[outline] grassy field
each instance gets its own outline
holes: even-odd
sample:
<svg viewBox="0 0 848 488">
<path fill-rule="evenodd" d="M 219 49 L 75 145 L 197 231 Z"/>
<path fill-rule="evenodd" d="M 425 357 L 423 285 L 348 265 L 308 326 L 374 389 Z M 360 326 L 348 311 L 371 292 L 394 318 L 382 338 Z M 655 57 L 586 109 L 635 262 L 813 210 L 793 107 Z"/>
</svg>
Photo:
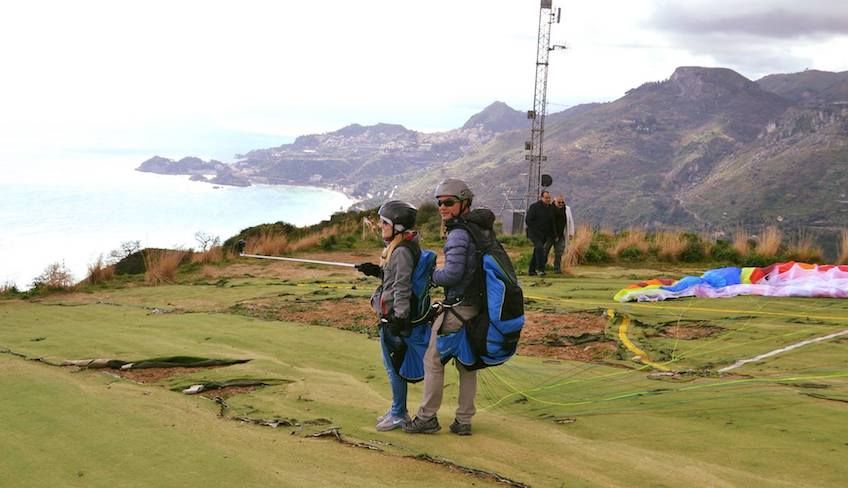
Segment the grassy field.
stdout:
<svg viewBox="0 0 848 488">
<path fill-rule="evenodd" d="M 446 433 L 456 402 L 456 375 L 449 367 L 445 403 L 439 417 L 445 431 L 432 437 L 374 431 L 375 416 L 384 412 L 391 400 L 366 299 L 377 282 L 348 272 L 291 264 L 247 262 L 182 279 L 175 285 L 104 287 L 86 293 L 56 294 L 33 300 L 0 300 L 0 417 L 2 424 L 0 486 L 341 486 L 502 485 L 494 475 L 531 486 L 842 486 L 848 474 L 848 336 L 811 344 L 721 373 L 717 370 L 785 346 L 848 329 L 848 302 L 824 299 L 739 298 L 708 300 L 691 299 L 649 304 L 619 304 L 610 299 L 618 289 L 633 281 L 662 275 L 675 277 L 703 270 L 577 267 L 571 276 L 523 280 L 529 311 L 545 320 L 561 320 L 567 333 L 535 337 L 567 355 L 556 359 L 521 354 L 500 367 L 481 371 L 473 437 L 462 438 Z M 251 360 L 228 367 L 172 370 L 175 374 L 142 378 L 111 370 L 56 366 L 67 360 L 102 358 L 134 361 L 174 356 Z M 576 333 L 568 321 L 578 315 L 598 318 L 606 351 L 588 360 L 562 359 L 592 346 L 559 341 Z M 179 392 L 193 383 L 260 380 L 269 386 L 190 397 Z M 414 411 L 421 394 L 420 385 L 411 386 L 409 408 Z M 528 341 L 541 324 L 527 323 Z M 277 429 L 257 424 L 275 419 Z"/>
</svg>

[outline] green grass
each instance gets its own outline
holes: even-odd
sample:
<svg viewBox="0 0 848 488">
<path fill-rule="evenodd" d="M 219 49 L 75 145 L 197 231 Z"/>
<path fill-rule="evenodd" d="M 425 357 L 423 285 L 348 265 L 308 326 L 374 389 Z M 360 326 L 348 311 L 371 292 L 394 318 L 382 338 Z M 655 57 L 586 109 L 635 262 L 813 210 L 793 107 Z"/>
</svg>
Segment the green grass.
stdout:
<svg viewBox="0 0 848 488">
<path fill-rule="evenodd" d="M 613 312 L 604 335 L 617 342 L 624 314 L 633 320 L 626 336 L 656 364 L 684 374 L 659 377 L 621 344 L 619 358 L 596 364 L 517 356 L 503 366 L 480 372 L 474 435 L 464 439 L 445 433 L 429 436 L 374 432 L 374 417 L 386 409 L 391 398 L 375 340 L 362 333 L 231 314 L 234 305 L 259 299 L 276 303 L 354 297 L 365 311 L 372 284 L 344 274 L 296 282 L 244 277 L 231 278 L 222 286 L 203 283 L 101 290 L 91 294 L 55 295 L 36 301 L 0 300 L 0 348 L 50 362 L 88 358 L 143 359 L 170 355 L 252 360 L 247 363 L 183 374 L 143 386 L 95 370 L 75 372 L 0 353 L 0 391 L 16 392 L 0 401 L 0 418 L 6 419 L 0 449 L 9 454 L 0 459 L 0 486 L 214 486 L 232 483 L 242 486 L 361 486 L 494 483 L 406 457 L 424 453 L 537 486 L 839 486 L 846 477 L 848 385 L 848 340 L 840 339 L 812 345 L 739 368 L 726 376 L 715 373 L 718 368 L 786 345 L 848 328 L 848 303 L 839 300 L 748 297 L 623 304 L 611 301 L 616 290 L 637 279 L 699 273 L 689 268 L 646 269 L 578 267 L 574 277 L 523 278 L 529 308 L 563 314 L 575 311 Z M 193 383 L 263 378 L 276 384 L 227 399 L 226 417 L 295 418 L 302 427 L 271 429 L 218 418 L 218 404 L 172 391 Z M 380 453 L 306 436 L 327 427 L 321 418 L 340 428 L 346 438 L 380 447 Z M 657 333 L 681 323 L 715 326 L 716 333 L 699 339 L 677 339 Z M 446 431 L 456 404 L 456 373 L 449 367 L 441 421 Z M 421 395 L 420 385 L 410 387 L 409 408 L 414 410 Z"/>
</svg>

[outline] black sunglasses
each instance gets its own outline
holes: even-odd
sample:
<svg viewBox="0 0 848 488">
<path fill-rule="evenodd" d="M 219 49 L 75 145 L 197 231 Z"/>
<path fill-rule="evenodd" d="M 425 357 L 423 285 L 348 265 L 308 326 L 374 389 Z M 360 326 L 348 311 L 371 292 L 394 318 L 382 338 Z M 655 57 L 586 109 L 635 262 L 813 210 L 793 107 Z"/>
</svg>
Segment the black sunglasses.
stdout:
<svg viewBox="0 0 848 488">
<path fill-rule="evenodd" d="M 444 206 L 449 207 L 455 205 L 459 200 L 451 198 L 441 200 L 437 200 L 437 205 L 440 206 Z"/>
</svg>

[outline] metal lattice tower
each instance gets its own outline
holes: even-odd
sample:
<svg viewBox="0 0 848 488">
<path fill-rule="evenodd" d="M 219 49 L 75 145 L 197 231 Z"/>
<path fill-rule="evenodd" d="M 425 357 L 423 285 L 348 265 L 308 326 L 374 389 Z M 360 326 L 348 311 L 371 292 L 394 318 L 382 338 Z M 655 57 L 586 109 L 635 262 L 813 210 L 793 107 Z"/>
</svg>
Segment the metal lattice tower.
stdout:
<svg viewBox="0 0 848 488">
<path fill-rule="evenodd" d="M 551 0 L 541 0 L 538 32 L 534 98 L 533 110 L 528 111 L 528 117 L 531 121 L 531 139 L 525 143 L 525 150 L 529 152 L 524 157 L 529 162 L 528 175 L 528 182 L 525 207 L 535 201 L 541 192 L 542 184 L 542 165 L 547 159 L 543 152 L 544 126 L 547 107 L 547 88 L 549 57 L 550 51 L 566 47 L 559 45 L 551 47 L 550 43 L 551 29 L 553 23 L 559 23 L 560 17 L 560 8 L 554 13 Z"/>
</svg>

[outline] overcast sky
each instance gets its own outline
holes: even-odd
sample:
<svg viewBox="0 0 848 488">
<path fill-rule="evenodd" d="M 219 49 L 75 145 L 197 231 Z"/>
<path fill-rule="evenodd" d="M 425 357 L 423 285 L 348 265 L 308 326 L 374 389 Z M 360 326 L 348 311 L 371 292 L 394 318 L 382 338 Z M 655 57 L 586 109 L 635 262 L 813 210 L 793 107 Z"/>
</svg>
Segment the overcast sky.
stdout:
<svg viewBox="0 0 848 488">
<path fill-rule="evenodd" d="M 112 148 L 129 146 L 154 148 L 165 139 L 203 137 L 203 133 L 260 133 L 285 137 L 335 130 L 349 123 L 397 122 L 415 130 L 431 131 L 454 128 L 493 101 L 500 100 L 522 111 L 532 106 L 539 0 L 430 0 L 220 1 L 148 0 L 143 2 L 29 0 L 5 2 L 0 7 L 0 145 L 26 147 L 49 144 Z M 614 100 L 642 82 L 666 79 L 678 65 L 727 66 L 753 80 L 770 73 L 816 70 L 848 71 L 848 0 L 759 0 L 737 1 L 589 0 L 553 3 L 562 9 L 562 23 L 553 27 L 552 42 L 568 44 L 568 50 L 552 52 L 549 79 L 549 113 L 577 103 Z"/>
</svg>

